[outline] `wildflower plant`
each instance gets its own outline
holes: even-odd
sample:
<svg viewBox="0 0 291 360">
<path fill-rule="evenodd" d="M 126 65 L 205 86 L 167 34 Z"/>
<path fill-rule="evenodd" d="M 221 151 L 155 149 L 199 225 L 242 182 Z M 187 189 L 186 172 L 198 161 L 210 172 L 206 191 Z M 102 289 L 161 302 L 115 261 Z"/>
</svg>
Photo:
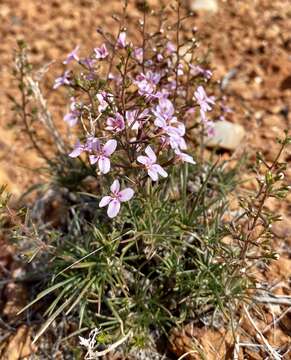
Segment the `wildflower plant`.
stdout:
<svg viewBox="0 0 291 360">
<path fill-rule="evenodd" d="M 211 80 L 212 73 L 208 67 L 195 59 L 196 40 L 191 38 L 181 41 L 181 24 L 190 16 L 184 15 L 178 1 L 175 10 L 177 17 L 170 28 L 163 11 L 158 12 L 157 28 L 149 34 L 146 27 L 149 10 L 145 1 L 142 6 L 143 17 L 139 24 L 141 36 L 136 44 L 132 43 L 125 25 L 127 3 L 125 2 L 123 18 L 119 20 L 119 30 L 115 38 L 98 28 L 102 40 L 86 58 L 81 56 L 81 48 L 78 44 L 63 62 L 65 69 L 52 86 L 57 92 L 60 87 L 67 87 L 70 100 L 69 112 L 64 116 L 64 121 L 71 130 L 73 143 L 59 134 L 46 107 L 36 111 L 56 145 L 56 152 L 46 150 L 29 120 L 32 116 L 28 109 L 35 100 L 43 99 L 38 91 L 38 84 L 31 74 L 23 44 L 16 62 L 23 102 L 16 106 L 31 140 L 39 154 L 46 160 L 54 188 L 67 188 L 63 196 L 65 225 L 52 238 L 45 227 L 42 241 L 49 241 L 52 260 L 44 271 L 51 274 L 51 286 L 41 292 L 29 306 L 52 292 L 56 297 L 46 311 L 47 319 L 37 335 L 35 341 L 61 313 L 77 313 L 81 333 L 89 328 L 97 328 L 107 342 L 121 344 L 120 339 L 126 339 L 127 343 L 143 346 L 150 341 L 155 330 L 160 336 L 166 334 L 171 327 L 212 312 L 220 311 L 227 319 L 239 301 L 247 298 L 246 291 L 251 285 L 252 279 L 239 271 L 250 259 L 248 254 L 255 246 L 250 233 L 263 218 L 264 201 L 272 194 L 283 194 L 283 188 L 261 187 L 255 202 L 242 201 L 241 205 L 245 212 L 237 218 L 225 221 L 228 210 L 228 196 L 236 187 L 236 168 L 228 168 L 226 163 L 211 162 L 200 158 L 204 138 L 213 134 L 213 121 L 219 117 L 219 99 L 222 95 Z M 276 174 L 279 167 L 277 158 L 275 164 L 268 168 L 274 182 L 280 180 Z M 267 246 L 261 254 L 262 260 L 274 256 Z M 85 184 L 89 176 L 96 186 L 88 192 Z M 243 220 L 251 225 L 246 235 L 240 224 Z M 233 243 L 224 243 L 225 236 L 233 236 Z M 290 139 L 285 137 L 283 149 Z"/>
</svg>

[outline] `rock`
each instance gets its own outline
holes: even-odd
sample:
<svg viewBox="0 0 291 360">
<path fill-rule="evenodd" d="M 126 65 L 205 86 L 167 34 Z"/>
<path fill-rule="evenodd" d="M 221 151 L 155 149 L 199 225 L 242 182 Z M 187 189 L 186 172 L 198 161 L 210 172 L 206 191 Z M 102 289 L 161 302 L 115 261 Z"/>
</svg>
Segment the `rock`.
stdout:
<svg viewBox="0 0 291 360">
<path fill-rule="evenodd" d="M 217 121 L 214 125 L 214 135 L 206 139 L 206 145 L 211 148 L 217 147 L 229 150 L 235 150 L 240 144 L 245 135 L 245 130 L 241 125 L 232 123 L 224 120 L 222 121 Z"/>
<path fill-rule="evenodd" d="M 207 11 L 215 13 L 218 11 L 218 5 L 217 0 L 192 0 L 190 5 L 190 9 L 193 11 L 198 11 L 202 10 L 203 11 Z"/>
</svg>

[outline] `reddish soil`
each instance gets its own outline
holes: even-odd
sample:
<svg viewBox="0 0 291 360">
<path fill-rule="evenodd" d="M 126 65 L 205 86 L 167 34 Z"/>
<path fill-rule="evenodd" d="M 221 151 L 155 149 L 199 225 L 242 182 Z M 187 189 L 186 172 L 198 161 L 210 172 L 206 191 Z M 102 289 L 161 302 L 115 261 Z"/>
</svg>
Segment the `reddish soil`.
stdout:
<svg viewBox="0 0 291 360">
<path fill-rule="evenodd" d="M 196 14 L 189 25 L 198 27 L 198 32 L 203 40 L 201 45 L 205 48 L 209 46 L 211 50 L 211 62 L 215 69 L 215 79 L 224 79 L 225 91 L 233 111 L 229 116 L 229 120 L 243 125 L 247 131 L 247 138 L 243 145 L 252 154 L 258 149 L 263 152 L 268 160 L 272 160 L 278 148 L 276 137 L 283 135 L 283 130 L 291 127 L 291 4 L 289 0 L 220 0 L 219 12 L 215 14 L 203 13 Z M 6 94 L 15 95 L 15 83 L 11 75 L 13 50 L 16 46 L 16 39 L 25 39 L 32 49 L 32 62 L 38 66 L 55 61 L 43 87 L 56 119 L 60 119 L 64 113 L 64 99 L 51 91 L 53 80 L 63 68 L 60 63 L 68 52 L 80 43 L 84 53 L 101 42 L 95 28 L 101 25 L 108 29 L 117 28 L 111 14 L 121 11 L 121 2 L 116 0 L 50 0 L 46 2 L 39 0 L 0 0 L 0 31 L 2 38 L 0 45 L 0 117 L 1 121 L 0 158 L 0 184 L 7 183 L 10 191 L 19 196 L 27 186 L 39 180 L 31 169 L 39 162 L 15 127 L 9 128 L 14 120 Z M 270 203 L 270 208 L 283 214 L 283 221 L 272 230 L 276 236 L 275 243 L 281 258 L 278 262 L 273 263 L 262 279 L 274 287 L 276 295 L 290 295 L 290 282 L 291 262 L 290 257 L 291 235 L 291 193 L 283 204 Z M 204 333 L 185 329 L 185 334 L 176 335 L 174 348 L 178 355 L 189 350 L 189 336 L 195 336 L 208 351 L 209 359 L 220 357 L 225 358 L 226 347 L 217 353 L 211 349 Z M 266 332 L 266 336 L 271 344 L 284 348 L 291 342 L 290 312 L 278 322 L 272 331 Z M 15 360 L 35 350 L 30 343 L 31 333 L 29 329 L 22 325 L 13 329 L 13 334 L 5 344 L 6 348 L 16 348 L 10 344 L 20 337 L 22 342 L 22 350 L 12 352 L 4 359 Z M 266 319 L 257 319 L 261 331 L 273 321 L 272 315 L 279 316 L 286 310 L 286 306 L 266 306 Z M 1 241 L 1 265 L 13 278 L 16 266 L 11 265 L 11 248 Z M 239 359 L 263 359 L 261 354 L 249 350 L 239 354 Z M 135 1 L 131 0 L 128 22 L 139 15 Z M 228 334 L 207 333 L 206 337 L 212 340 L 212 345 L 217 344 L 224 334 L 228 339 Z M 242 326 L 247 334 L 253 331 L 247 318 Z M 291 163 L 291 147 L 281 159 Z M 291 166 L 286 171 L 287 182 L 291 183 Z"/>
</svg>

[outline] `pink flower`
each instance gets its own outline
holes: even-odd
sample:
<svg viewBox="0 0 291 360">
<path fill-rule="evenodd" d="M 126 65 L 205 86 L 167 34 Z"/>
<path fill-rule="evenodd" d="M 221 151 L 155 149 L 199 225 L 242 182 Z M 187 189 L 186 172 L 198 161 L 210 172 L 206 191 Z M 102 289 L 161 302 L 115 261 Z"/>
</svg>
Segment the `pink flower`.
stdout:
<svg viewBox="0 0 291 360">
<path fill-rule="evenodd" d="M 74 147 L 74 149 L 69 155 L 70 157 L 75 158 L 81 155 L 84 151 L 91 153 L 96 143 L 99 143 L 99 141 L 97 138 L 90 136 L 92 137 L 88 137 L 85 143 L 86 144 L 81 144 L 79 140 L 77 142 Z"/>
<path fill-rule="evenodd" d="M 215 104 L 214 99 L 214 97 L 208 97 L 203 87 L 204 86 L 199 86 L 195 92 L 194 95 L 202 111 L 206 112 L 212 110 L 212 105 L 214 105 Z"/>
<path fill-rule="evenodd" d="M 145 152 L 147 156 L 139 156 L 137 157 L 137 161 L 144 165 L 149 175 L 153 181 L 157 181 L 158 179 L 158 175 L 160 175 L 164 177 L 168 176 L 167 172 L 158 164 L 156 163 L 157 159 L 157 158 L 150 146 L 146 146 Z"/>
<path fill-rule="evenodd" d="M 81 110 L 79 108 L 78 104 L 75 100 L 74 98 L 71 98 L 72 103 L 71 101 L 70 109 L 71 111 L 64 116 L 64 121 L 66 121 L 70 127 L 72 127 L 76 125 L 81 114 Z"/>
<path fill-rule="evenodd" d="M 191 71 L 190 70 L 191 75 L 196 76 L 201 75 L 207 80 L 208 80 L 212 77 L 212 73 L 209 69 L 205 69 L 198 65 L 195 65 L 189 64 Z"/>
<path fill-rule="evenodd" d="M 169 146 L 173 149 L 180 149 L 184 150 L 187 149 L 187 145 L 183 137 L 175 134 L 170 135 L 172 136 L 161 136 L 161 138 L 160 139 L 164 147 L 165 146 Z"/>
<path fill-rule="evenodd" d="M 165 98 L 161 98 L 159 99 L 159 103 L 153 111 L 153 112 L 157 119 L 160 119 L 168 121 L 172 120 L 174 117 L 174 107 L 172 103 L 169 99 Z"/>
<path fill-rule="evenodd" d="M 158 62 L 162 62 L 163 60 L 164 59 L 162 54 L 158 53 L 157 56 L 157 60 Z"/>
<path fill-rule="evenodd" d="M 98 111 L 101 112 L 105 111 L 109 105 L 112 101 L 113 99 L 113 95 L 104 91 L 102 91 L 96 95 L 98 102 L 99 102 Z"/>
<path fill-rule="evenodd" d="M 120 33 L 117 40 L 117 45 L 122 48 L 125 48 L 126 46 L 126 32 L 122 31 L 124 32 L 120 32 Z"/>
<path fill-rule="evenodd" d="M 169 145 L 170 145 L 172 149 L 180 149 L 184 150 L 187 149 L 187 145 L 184 138 L 178 134 L 171 134 L 168 139 Z"/>
<path fill-rule="evenodd" d="M 101 200 L 99 204 L 100 208 L 104 207 L 108 205 L 107 214 L 110 218 L 115 218 L 120 210 L 121 202 L 125 202 L 130 200 L 133 197 L 134 193 L 133 189 L 129 188 L 126 188 L 120 191 L 120 184 L 118 180 L 114 180 L 114 181 L 110 188 L 111 192 L 111 196 L 104 196 Z"/>
<path fill-rule="evenodd" d="M 179 63 L 181 64 L 178 64 L 177 74 L 178 76 L 182 76 L 184 74 L 183 65 L 184 64 Z"/>
<path fill-rule="evenodd" d="M 105 44 L 102 44 L 100 48 L 96 48 L 94 49 L 95 53 L 95 56 L 97 60 L 106 58 L 109 54 Z"/>
<path fill-rule="evenodd" d="M 135 48 L 134 51 L 134 56 L 139 63 L 142 63 L 143 61 L 143 48 Z"/>
<path fill-rule="evenodd" d="M 212 110 L 212 105 L 214 105 L 215 104 L 214 97 L 208 97 L 203 87 L 204 86 L 199 86 L 195 92 L 194 91 L 194 95 L 200 107 L 200 113 L 202 121 L 207 121 L 206 112 Z"/>
<path fill-rule="evenodd" d="M 176 48 L 175 44 L 171 43 L 173 42 L 168 41 L 166 45 L 166 51 L 170 54 L 172 54 L 176 52 Z"/>
<path fill-rule="evenodd" d="M 154 122 L 155 126 L 161 128 L 170 139 L 164 143 L 169 144 L 172 148 L 185 148 L 186 145 L 183 137 L 185 134 L 185 125 L 182 123 L 177 121 L 177 119 L 174 115 L 174 107 L 172 103 L 169 99 L 164 98 L 160 98 L 159 103 L 153 111 L 156 118 Z"/>
<path fill-rule="evenodd" d="M 68 69 L 63 75 L 55 79 L 55 80 L 54 84 L 53 89 L 57 89 L 60 86 L 65 85 L 69 85 L 71 84 L 70 77 L 70 72 Z"/>
<path fill-rule="evenodd" d="M 67 64 L 66 65 L 70 63 L 70 62 L 74 60 L 79 61 L 79 58 L 77 54 L 79 50 L 80 46 L 78 46 L 80 45 L 76 46 L 74 50 L 70 53 L 69 53 L 67 57 L 63 62 L 63 64 Z"/>
<path fill-rule="evenodd" d="M 129 128 L 133 130 L 138 130 L 149 117 L 149 110 L 147 109 L 143 110 L 142 114 L 141 112 L 140 114 L 138 109 L 134 110 L 126 111 L 126 118 Z"/>
<path fill-rule="evenodd" d="M 108 140 L 103 146 L 101 145 L 99 140 L 93 144 L 91 151 L 94 153 L 88 157 L 91 164 L 96 164 L 94 163 L 98 162 L 98 167 L 101 173 L 104 174 L 108 173 L 110 170 L 110 157 L 114 152 L 116 149 L 117 145 L 117 141 L 113 139 L 114 140 Z"/>
<path fill-rule="evenodd" d="M 135 81 L 134 82 L 137 87 L 138 87 L 140 96 L 141 95 L 145 95 L 147 97 L 151 98 L 155 97 L 154 93 L 156 92 L 156 86 L 159 82 L 161 78 L 161 74 L 157 72 L 153 72 L 149 70 L 144 74 L 142 73 L 137 76 Z"/>
<path fill-rule="evenodd" d="M 107 126 L 105 129 L 111 131 L 119 132 L 125 129 L 125 124 L 123 116 L 119 113 L 116 113 L 114 119 L 113 117 L 109 117 L 106 122 Z"/>
<path fill-rule="evenodd" d="M 179 161 L 186 162 L 193 164 L 197 164 L 196 163 L 193 158 L 193 157 L 187 154 L 182 152 L 178 149 L 177 150 L 176 148 L 175 153 Z"/>
</svg>

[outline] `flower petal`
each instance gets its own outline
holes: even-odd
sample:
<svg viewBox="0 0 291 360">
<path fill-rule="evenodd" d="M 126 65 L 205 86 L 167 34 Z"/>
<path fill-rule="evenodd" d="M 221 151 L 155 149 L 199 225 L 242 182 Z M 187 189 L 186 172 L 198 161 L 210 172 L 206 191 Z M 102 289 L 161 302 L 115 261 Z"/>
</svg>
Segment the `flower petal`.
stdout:
<svg viewBox="0 0 291 360">
<path fill-rule="evenodd" d="M 115 200 L 112 200 L 109 204 L 108 208 L 107 213 L 110 218 L 114 218 L 118 213 L 120 209 L 120 203 L 117 199 L 113 199 Z"/>
<path fill-rule="evenodd" d="M 81 154 L 84 150 L 84 146 L 79 143 L 81 142 L 77 142 L 77 144 L 76 144 L 74 149 L 69 155 L 70 157 L 75 158 L 81 155 Z"/>
<path fill-rule="evenodd" d="M 110 162 L 109 158 L 105 157 L 99 157 L 98 164 L 99 169 L 101 173 L 105 174 L 109 172 L 110 170 Z"/>
<path fill-rule="evenodd" d="M 78 118 L 74 113 L 70 112 L 72 113 L 67 113 L 64 117 L 64 121 L 67 122 L 70 127 L 72 127 L 76 125 L 78 121 Z"/>
<path fill-rule="evenodd" d="M 148 175 L 150 176 L 153 181 L 157 181 L 158 179 L 158 173 L 152 168 L 151 167 L 148 171 Z"/>
<path fill-rule="evenodd" d="M 154 122 L 154 125 L 160 128 L 164 128 L 163 129 L 167 127 L 167 124 L 165 120 L 161 118 L 156 118 Z"/>
<path fill-rule="evenodd" d="M 98 161 L 99 157 L 95 155 L 89 155 L 89 161 L 92 166 L 94 164 Z"/>
<path fill-rule="evenodd" d="M 132 198 L 134 194 L 134 190 L 130 188 L 125 188 L 125 189 L 119 192 L 119 200 L 122 202 L 128 201 Z"/>
<path fill-rule="evenodd" d="M 166 177 L 168 176 L 167 172 L 158 164 L 154 164 L 152 167 L 154 171 L 155 171 L 161 175 L 161 176 Z"/>
<path fill-rule="evenodd" d="M 196 164 L 196 163 L 193 158 L 193 157 L 189 155 L 184 153 L 182 156 L 182 160 L 185 162 L 187 162 L 192 164 Z"/>
<path fill-rule="evenodd" d="M 156 162 L 157 158 L 154 152 L 150 146 L 148 145 L 145 150 L 146 155 L 154 162 Z"/>
<path fill-rule="evenodd" d="M 112 201 L 112 197 L 110 196 L 104 196 L 101 200 L 99 204 L 100 209 L 101 208 L 106 206 Z"/>
<path fill-rule="evenodd" d="M 137 159 L 137 161 L 144 165 L 148 164 L 150 159 L 148 157 L 144 156 L 140 155 L 142 156 L 138 156 Z"/>
<path fill-rule="evenodd" d="M 103 147 L 103 151 L 104 155 L 109 156 L 115 151 L 117 146 L 117 141 L 113 139 L 112 140 L 108 140 L 104 146 Z"/>
<path fill-rule="evenodd" d="M 114 180 L 114 181 L 111 186 L 110 189 L 112 193 L 118 193 L 120 189 L 120 184 L 118 180 Z"/>
</svg>

